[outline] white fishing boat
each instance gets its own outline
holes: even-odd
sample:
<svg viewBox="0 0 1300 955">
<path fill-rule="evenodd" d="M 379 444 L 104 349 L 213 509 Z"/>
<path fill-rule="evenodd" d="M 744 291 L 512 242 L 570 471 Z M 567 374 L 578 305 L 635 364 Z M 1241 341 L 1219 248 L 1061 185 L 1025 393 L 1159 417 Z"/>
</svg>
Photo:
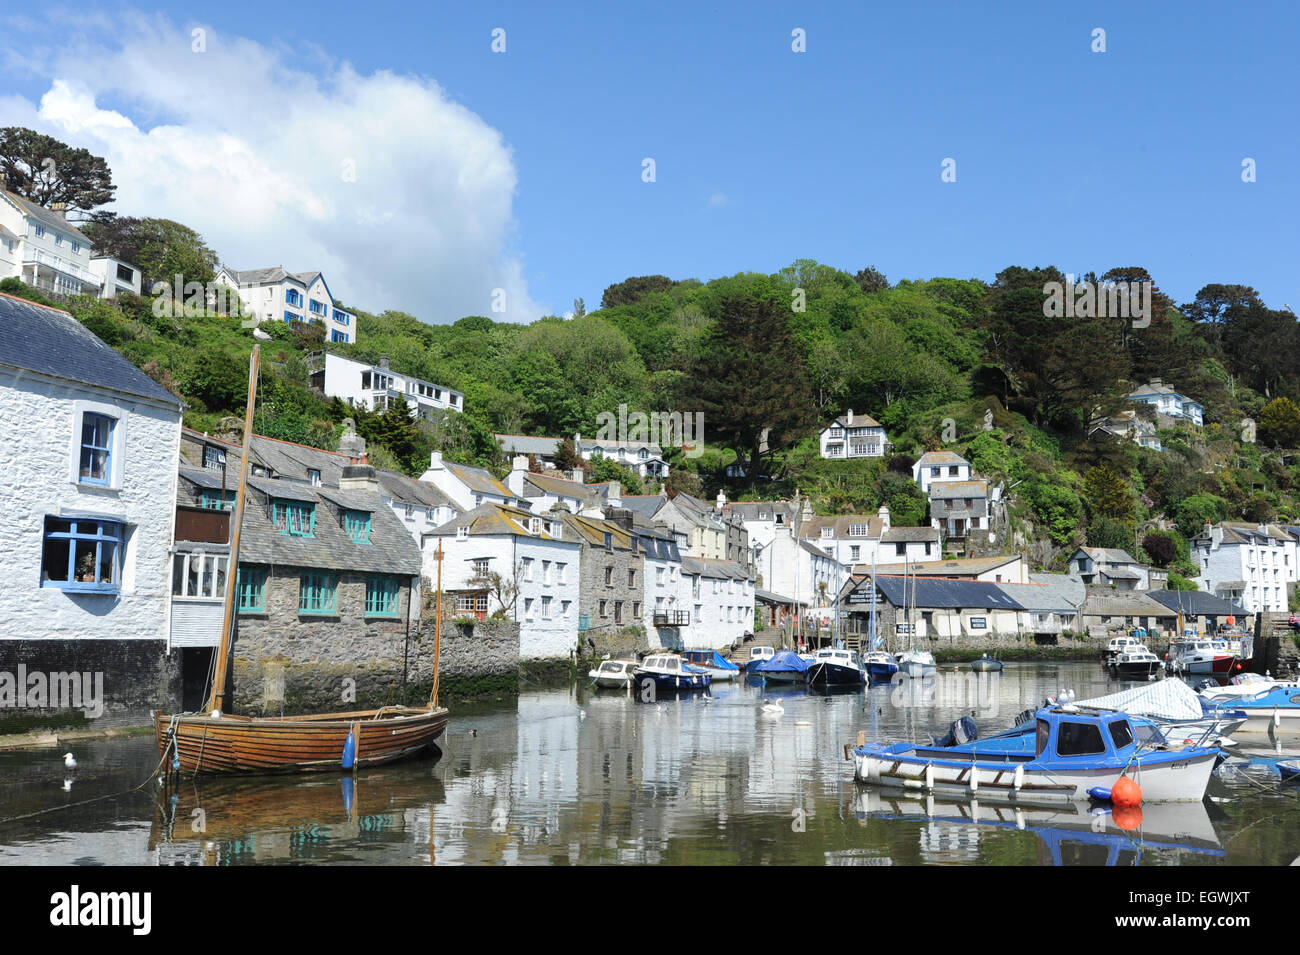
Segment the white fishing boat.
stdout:
<svg viewBox="0 0 1300 955">
<path fill-rule="evenodd" d="M 937 672 L 937 666 L 933 653 L 913 648 L 897 655 L 899 670 L 910 677 L 915 677 L 933 674 Z"/>
<path fill-rule="evenodd" d="M 1227 703 L 1233 700 L 1255 696 L 1261 692 L 1278 685 L 1294 688 L 1300 688 L 1300 682 L 1279 680 L 1270 676 L 1247 672 L 1233 677 L 1227 686 L 1208 686 L 1200 689 L 1200 695 L 1210 701 Z"/>
<path fill-rule="evenodd" d="M 1230 674 L 1235 663 L 1235 658 L 1225 647 L 1216 650 L 1211 640 L 1203 638 L 1177 640 L 1171 643 L 1167 656 L 1167 662 L 1170 672 L 1197 675 L 1211 675 L 1226 676 Z"/>
<path fill-rule="evenodd" d="M 1125 647 L 1107 661 L 1108 668 L 1117 676 L 1123 678 L 1145 678 L 1155 675 L 1163 669 L 1163 662 L 1144 645 L 1138 643 Z"/>
<path fill-rule="evenodd" d="M 625 688 L 632 684 L 635 669 L 638 663 L 634 660 L 605 660 L 596 669 L 589 671 L 588 676 L 594 681 L 596 686 L 602 688 Z"/>
<path fill-rule="evenodd" d="M 834 686 L 863 686 L 867 681 L 867 670 L 860 660 L 856 651 L 830 647 L 818 649 L 806 676 L 810 685 L 829 687 Z"/>
</svg>

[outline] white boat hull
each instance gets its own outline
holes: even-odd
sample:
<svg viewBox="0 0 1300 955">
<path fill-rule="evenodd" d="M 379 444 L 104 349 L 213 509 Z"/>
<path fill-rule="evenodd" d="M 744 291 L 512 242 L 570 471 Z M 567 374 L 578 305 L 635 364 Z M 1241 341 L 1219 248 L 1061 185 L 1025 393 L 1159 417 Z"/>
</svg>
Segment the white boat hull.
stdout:
<svg viewBox="0 0 1300 955">
<path fill-rule="evenodd" d="M 1086 800 L 1089 788 L 1112 787 L 1124 773 L 1118 767 L 1087 770 L 1024 771 L 1018 788 L 1016 784 L 1016 766 L 942 765 L 888 756 L 854 753 L 855 779 L 862 783 L 947 795 L 1013 802 L 1019 800 L 1072 802 Z M 1217 756 L 1213 753 L 1205 753 L 1177 762 L 1144 767 L 1135 764 L 1127 773 L 1141 788 L 1144 802 L 1171 802 L 1200 800 L 1204 794 Z"/>
<path fill-rule="evenodd" d="M 1227 703 L 1228 708 L 1234 708 L 1247 713 L 1247 719 L 1237 732 L 1250 733 L 1300 733 L 1300 709 L 1249 709 L 1238 706 L 1234 707 Z"/>
</svg>

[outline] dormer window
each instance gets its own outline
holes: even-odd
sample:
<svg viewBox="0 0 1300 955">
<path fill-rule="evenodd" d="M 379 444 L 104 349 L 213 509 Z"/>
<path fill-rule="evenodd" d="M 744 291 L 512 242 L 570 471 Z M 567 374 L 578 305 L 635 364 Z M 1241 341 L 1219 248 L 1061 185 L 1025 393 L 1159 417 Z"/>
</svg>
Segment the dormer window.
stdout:
<svg viewBox="0 0 1300 955">
<path fill-rule="evenodd" d="M 282 535 L 291 536 L 314 537 L 315 509 L 312 503 L 280 499 L 275 499 L 273 503 L 273 523 Z"/>
<path fill-rule="evenodd" d="M 344 527 L 349 537 L 355 542 L 361 544 L 370 544 L 371 516 L 369 512 L 349 509 L 344 511 Z"/>
<path fill-rule="evenodd" d="M 205 468 L 210 469 L 219 470 L 224 468 L 226 463 L 226 456 L 224 450 L 211 445 L 205 445 L 203 463 Z"/>
<path fill-rule="evenodd" d="M 821 530 L 821 537 L 828 539 L 834 537 L 834 531 L 832 527 L 823 527 Z"/>
<path fill-rule="evenodd" d="M 468 540 L 469 534 L 469 526 L 461 526 L 456 528 L 456 536 L 457 540 L 462 541 Z"/>
<path fill-rule="evenodd" d="M 321 471 L 314 469 L 308 469 L 307 473 L 309 482 L 312 486 L 321 486 Z"/>
<path fill-rule="evenodd" d="M 541 518 L 534 517 L 529 519 L 529 532 L 534 535 L 541 534 Z"/>
<path fill-rule="evenodd" d="M 611 532 L 605 531 L 603 537 L 604 548 L 608 551 L 612 551 L 613 547 L 613 540 Z"/>
</svg>

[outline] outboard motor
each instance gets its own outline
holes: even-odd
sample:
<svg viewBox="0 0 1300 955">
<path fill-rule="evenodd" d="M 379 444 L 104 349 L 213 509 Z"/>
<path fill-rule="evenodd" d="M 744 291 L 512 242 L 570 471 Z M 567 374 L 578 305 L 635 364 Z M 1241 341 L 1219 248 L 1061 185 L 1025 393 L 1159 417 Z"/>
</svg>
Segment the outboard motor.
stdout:
<svg viewBox="0 0 1300 955">
<path fill-rule="evenodd" d="M 1210 689 L 1218 687 L 1219 684 L 1212 678 L 1204 678 L 1193 684 L 1193 689 L 1199 692 L 1206 689 Z"/>
<path fill-rule="evenodd" d="M 944 736 L 933 738 L 933 745 L 946 748 L 975 741 L 979 738 L 978 729 L 973 719 L 968 716 L 963 716 L 950 724 L 949 732 Z"/>
</svg>

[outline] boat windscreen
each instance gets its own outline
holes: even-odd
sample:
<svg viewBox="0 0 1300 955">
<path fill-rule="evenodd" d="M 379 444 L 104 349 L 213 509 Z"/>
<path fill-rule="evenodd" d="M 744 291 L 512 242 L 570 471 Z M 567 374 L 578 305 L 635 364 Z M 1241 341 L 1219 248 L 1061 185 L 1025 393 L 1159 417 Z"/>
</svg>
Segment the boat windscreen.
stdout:
<svg viewBox="0 0 1300 955">
<path fill-rule="evenodd" d="M 1036 738 L 1036 756 L 1041 756 L 1046 750 L 1050 733 L 1050 726 L 1048 722 L 1041 719 L 1037 721 Z"/>
<path fill-rule="evenodd" d="M 1122 749 L 1127 746 L 1134 740 L 1127 720 L 1114 720 L 1108 724 L 1108 729 L 1115 747 L 1118 750 Z"/>
</svg>

